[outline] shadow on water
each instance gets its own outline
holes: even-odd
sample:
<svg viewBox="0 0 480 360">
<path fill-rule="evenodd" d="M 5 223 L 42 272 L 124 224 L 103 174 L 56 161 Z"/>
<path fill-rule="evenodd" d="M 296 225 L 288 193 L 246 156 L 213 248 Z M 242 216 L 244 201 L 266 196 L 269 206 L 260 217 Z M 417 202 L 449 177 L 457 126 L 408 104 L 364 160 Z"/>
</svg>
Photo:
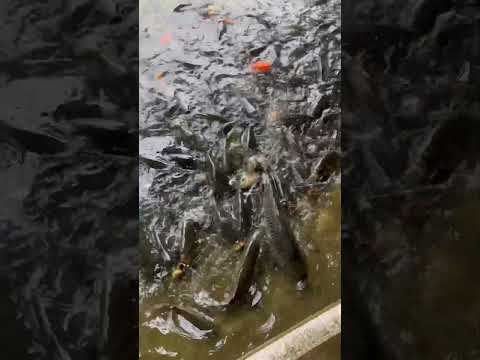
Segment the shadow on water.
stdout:
<svg viewBox="0 0 480 360">
<path fill-rule="evenodd" d="M 339 149 L 340 3 L 336 1 L 225 1 L 210 3 L 199 1 L 140 2 L 140 212 L 141 220 L 140 357 L 145 360 L 167 357 L 187 359 L 209 358 L 216 359 L 235 358 L 340 298 L 340 193 L 339 166 L 335 151 Z M 261 245 L 250 288 L 239 303 L 226 305 L 236 290 L 236 277 L 249 248 L 244 246 L 259 230 Z M 290 262 L 290 233 L 298 243 L 297 262 L 304 259 L 308 278 L 307 285 L 281 267 Z M 327 359 L 339 358 L 339 342 L 334 340 L 325 348 Z M 279 206 L 282 221 L 277 219 L 272 207 Z M 289 231 L 277 231 L 276 225 Z"/>
</svg>

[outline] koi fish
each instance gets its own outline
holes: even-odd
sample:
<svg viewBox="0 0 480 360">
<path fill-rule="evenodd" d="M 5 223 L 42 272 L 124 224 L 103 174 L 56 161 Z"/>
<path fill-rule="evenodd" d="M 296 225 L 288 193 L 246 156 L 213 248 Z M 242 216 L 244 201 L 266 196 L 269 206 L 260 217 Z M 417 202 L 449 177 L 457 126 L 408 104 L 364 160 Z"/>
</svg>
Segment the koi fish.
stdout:
<svg viewBox="0 0 480 360">
<path fill-rule="evenodd" d="M 229 18 L 222 18 L 224 19 L 220 20 L 224 25 L 234 25 L 235 23 L 235 21 Z"/>
<path fill-rule="evenodd" d="M 269 62 L 261 61 L 257 61 L 251 65 L 251 69 L 253 73 L 267 73 L 271 72 L 271 65 Z"/>
<path fill-rule="evenodd" d="M 167 33 L 160 37 L 160 44 L 163 45 L 168 45 L 172 42 L 173 38 L 172 34 L 171 33 Z"/>
</svg>

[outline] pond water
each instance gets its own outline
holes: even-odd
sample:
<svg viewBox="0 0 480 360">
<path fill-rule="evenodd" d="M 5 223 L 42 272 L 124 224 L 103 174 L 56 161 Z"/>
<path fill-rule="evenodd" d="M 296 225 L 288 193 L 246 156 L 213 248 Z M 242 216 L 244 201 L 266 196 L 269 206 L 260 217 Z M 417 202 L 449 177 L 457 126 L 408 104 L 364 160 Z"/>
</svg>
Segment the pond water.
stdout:
<svg viewBox="0 0 480 360">
<path fill-rule="evenodd" d="M 340 183 L 339 164 L 327 162 L 339 149 L 340 1 L 225 1 L 213 3 L 194 1 L 187 5 L 178 1 L 140 2 L 140 202 L 142 271 L 140 275 L 140 358 L 145 359 L 173 358 L 184 359 L 234 359 L 340 298 Z M 246 216 L 235 216 L 235 196 L 256 199 L 255 192 L 237 191 L 238 184 L 253 175 L 247 171 L 250 159 L 261 159 L 262 169 L 278 178 L 285 207 L 286 223 L 304 257 L 308 281 L 298 281 L 274 261 L 271 253 L 286 254 L 276 248 L 274 235 L 263 235 L 259 255 L 253 270 L 253 280 L 241 302 L 225 305 L 236 290 L 238 272 L 246 266 L 242 260 L 249 252 L 238 245 L 268 224 L 269 215 L 264 194 L 268 186 L 259 187 L 260 206 Z M 185 273 L 178 268 L 189 221 L 196 224 L 193 256 Z M 339 359 L 340 353 L 338 337 L 307 358 Z M 226 241 L 225 224 L 249 222 L 248 230 L 234 242 Z M 261 61 L 270 65 L 265 72 L 252 70 L 251 65 Z M 247 150 L 242 146 L 244 134 L 249 134 Z M 225 172 L 228 181 L 219 181 L 219 172 Z"/>
</svg>

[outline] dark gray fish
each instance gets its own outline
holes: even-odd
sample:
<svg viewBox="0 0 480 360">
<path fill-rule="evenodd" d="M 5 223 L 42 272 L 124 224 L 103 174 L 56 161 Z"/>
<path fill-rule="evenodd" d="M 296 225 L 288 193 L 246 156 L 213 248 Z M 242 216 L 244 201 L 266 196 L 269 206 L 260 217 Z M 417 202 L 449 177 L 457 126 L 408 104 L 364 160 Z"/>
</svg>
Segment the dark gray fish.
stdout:
<svg viewBox="0 0 480 360">
<path fill-rule="evenodd" d="M 157 169 L 163 169 L 167 168 L 171 166 L 169 159 L 163 155 L 162 151 L 173 143 L 173 139 L 168 136 L 158 136 L 154 137 L 149 137 L 138 140 L 137 152 L 141 161 L 148 166 Z"/>
<path fill-rule="evenodd" d="M 312 123 L 315 119 L 312 117 L 308 115 L 304 114 L 290 114 L 283 117 L 282 121 L 287 127 L 291 127 L 294 129 L 299 129 L 304 125 Z"/>
<path fill-rule="evenodd" d="M 239 207 L 238 217 L 240 222 L 240 228 L 241 236 L 246 236 L 250 231 L 252 227 L 253 219 L 253 200 L 251 195 L 245 195 L 241 189 L 238 189 L 237 200 Z"/>
<path fill-rule="evenodd" d="M 240 235 L 239 229 L 238 227 L 238 223 L 234 220 L 232 216 L 223 212 L 218 206 L 217 202 L 214 198 L 213 203 L 213 213 L 214 219 L 216 226 L 222 237 L 222 239 L 229 243 L 233 243 L 240 239 Z"/>
<path fill-rule="evenodd" d="M 139 155 L 139 160 L 146 165 L 151 168 L 156 169 L 165 169 L 169 167 L 170 166 L 168 162 L 168 161 L 162 159 L 156 158 L 144 157 L 146 156 Z"/>
<path fill-rule="evenodd" d="M 209 121 L 215 122 L 219 122 L 224 124 L 228 122 L 228 120 L 223 117 L 219 115 L 207 113 L 198 113 L 197 116 L 201 118 L 205 119 Z"/>
<path fill-rule="evenodd" d="M 197 238 L 197 234 L 195 222 L 189 219 L 187 219 L 182 222 L 181 232 L 180 247 L 180 261 L 189 263 L 193 257 L 192 252 Z"/>
<path fill-rule="evenodd" d="M 99 0 L 95 1 L 95 6 L 98 12 L 102 14 L 108 18 L 113 18 L 117 13 L 116 8 L 116 4 L 112 1 L 114 0 Z"/>
<path fill-rule="evenodd" d="M 184 12 L 184 8 L 192 6 L 191 2 L 186 4 L 180 4 L 173 9 L 173 12 Z"/>
<path fill-rule="evenodd" d="M 87 126 L 75 129 L 75 133 L 86 138 L 92 146 L 100 150 L 105 153 L 133 157 L 138 154 L 138 134 L 130 132 L 126 129 L 110 129 L 106 127 L 90 127 Z"/>
<path fill-rule="evenodd" d="M 95 8 L 95 3 L 91 1 L 63 1 L 63 8 L 64 16 L 60 24 L 60 28 L 64 31 L 71 31 L 78 27 L 78 24 L 83 22 Z"/>
<path fill-rule="evenodd" d="M 253 128 L 253 126 L 248 126 L 244 131 L 241 136 L 241 144 L 248 150 L 252 150 L 256 149 L 257 145 L 257 144 Z"/>
<path fill-rule="evenodd" d="M 275 262 L 280 268 L 292 267 L 303 279 L 306 275 L 306 264 L 302 252 L 297 243 L 294 235 L 288 223 L 288 216 L 285 205 L 281 203 L 282 191 L 280 186 L 271 174 L 263 174 L 262 180 L 264 189 L 263 200 L 263 210 L 264 220 L 267 238 L 269 242 L 269 246 Z"/>
<path fill-rule="evenodd" d="M 341 162 L 341 156 L 340 152 L 336 151 L 330 151 L 317 162 L 313 166 L 309 180 L 312 181 L 324 181 L 331 175 L 336 171 L 340 170 Z"/>
<path fill-rule="evenodd" d="M 110 300 L 112 287 L 111 270 L 111 259 L 107 256 L 105 265 L 102 276 L 103 279 L 99 280 L 100 294 L 101 295 L 99 305 L 100 325 L 99 332 L 97 336 L 97 351 L 101 354 L 105 352 L 107 347 L 110 321 L 109 313 L 110 309 Z"/>
<path fill-rule="evenodd" d="M 169 248 L 168 239 L 165 239 L 165 237 L 160 235 L 158 231 L 154 229 L 154 230 L 151 231 L 151 237 L 152 235 L 154 241 L 154 245 L 156 249 L 159 253 L 161 262 L 165 263 L 169 263 L 172 261 L 172 257 L 169 251 Z"/>
<path fill-rule="evenodd" d="M 220 28 L 219 33 L 218 39 L 221 40 L 224 35 L 226 34 L 227 30 L 227 24 L 224 22 L 220 22 L 219 25 Z"/>
<path fill-rule="evenodd" d="M 164 128 L 164 124 L 155 124 L 145 128 L 139 129 L 139 135 L 143 137 L 166 135 L 170 134 L 170 130 Z"/>
<path fill-rule="evenodd" d="M 452 111 L 439 115 L 434 126 L 421 142 L 412 154 L 412 159 L 403 177 L 402 182 L 405 186 L 414 186 L 425 185 L 426 181 L 435 183 L 439 183 L 445 181 L 452 175 L 462 162 L 464 162 L 473 166 L 478 160 L 478 155 L 480 151 L 480 146 L 478 140 L 478 135 L 480 132 L 480 126 L 477 121 L 480 115 L 479 111 L 474 106 L 470 109 L 461 109 Z"/>
<path fill-rule="evenodd" d="M 46 306 L 43 300 L 35 293 L 32 297 L 32 309 L 35 313 L 35 316 L 38 322 L 35 324 L 39 327 L 36 329 L 42 336 L 46 337 L 43 339 L 48 346 L 49 352 L 53 353 L 55 358 L 63 360 L 72 360 L 69 354 L 60 343 L 59 339 L 52 326 L 50 318 L 49 318 L 46 310 Z"/>
<path fill-rule="evenodd" d="M 270 29 L 272 26 L 265 18 L 259 15 L 247 14 L 246 17 L 250 17 L 256 19 L 258 23 L 264 26 L 268 29 Z"/>
<path fill-rule="evenodd" d="M 106 75 L 107 75 L 113 79 L 121 79 L 125 77 L 128 73 L 128 71 L 126 67 L 119 63 L 118 63 L 111 58 L 107 56 L 104 54 L 98 54 L 98 61 L 99 61 L 102 68 Z"/>
<path fill-rule="evenodd" d="M 108 133 L 113 134 L 113 132 L 121 131 L 128 132 L 129 127 L 127 123 L 116 120 L 106 120 L 102 118 L 100 122 L 99 119 L 95 119 L 83 118 L 75 121 L 74 128 L 78 131 L 88 133 L 88 132 L 95 133 Z"/>
<path fill-rule="evenodd" d="M 39 132 L 31 130 L 17 128 L 0 121 L 0 141 L 13 142 L 17 145 L 19 145 L 27 151 L 39 154 L 54 154 L 64 152 L 66 149 L 66 142 L 52 136 Z"/>
<path fill-rule="evenodd" d="M 214 195 L 215 199 L 220 198 L 224 193 L 228 191 L 229 187 L 229 181 L 228 177 L 223 169 L 219 168 L 218 163 L 215 161 L 210 153 L 207 153 L 206 160 L 206 170 L 209 176 L 210 184 L 214 191 Z"/>
<path fill-rule="evenodd" d="M 207 315 L 193 309 L 193 308 L 182 306 L 174 306 L 172 310 L 173 317 L 176 318 L 177 322 L 181 321 L 179 317 L 182 317 L 186 320 L 196 328 L 202 331 L 202 334 L 198 334 L 203 337 L 207 337 L 214 334 L 214 320 Z M 194 330 L 193 328 L 189 330 Z"/>
<path fill-rule="evenodd" d="M 236 121 L 229 121 L 231 122 L 227 122 L 222 128 L 221 132 L 223 135 L 227 135 L 233 128 L 236 124 Z"/>
<path fill-rule="evenodd" d="M 257 231 L 253 235 L 247 248 L 245 252 L 243 260 L 238 277 L 237 284 L 234 294 L 228 304 L 236 303 L 242 300 L 247 293 L 253 281 L 253 277 L 254 275 L 256 262 L 259 254 L 260 248 L 260 240 L 261 232 Z"/>
<path fill-rule="evenodd" d="M 268 45 L 264 45 L 264 46 L 257 47 L 252 49 L 248 51 L 249 55 L 253 57 L 257 57 L 258 56 L 268 48 Z"/>
<path fill-rule="evenodd" d="M 136 155 L 138 152 L 138 134 L 130 131 L 127 123 L 114 120 L 104 120 L 98 121 L 98 119 L 76 119 L 73 128 L 73 134 L 88 138 L 90 142 L 107 153 L 126 154 Z"/>
<path fill-rule="evenodd" d="M 290 238 L 290 232 L 281 216 L 278 192 L 275 188 L 274 181 L 270 175 L 264 174 L 262 180 L 264 189 L 263 204 L 264 217 L 267 236 L 270 242 L 272 252 L 275 261 L 279 266 L 284 267 L 287 265 L 289 259 L 293 258 L 294 250 L 293 242 Z"/>
<path fill-rule="evenodd" d="M 367 168 L 369 169 L 370 179 L 369 183 L 375 191 L 383 191 L 392 185 L 392 181 L 388 174 L 385 170 L 379 163 L 377 159 L 370 149 L 368 149 L 366 145 L 362 145 L 361 149 L 363 160 Z"/>
<path fill-rule="evenodd" d="M 63 120 L 61 119 L 69 120 L 79 118 L 85 119 L 86 118 L 101 118 L 103 114 L 103 111 L 101 106 L 97 104 L 88 103 L 82 100 L 75 100 L 73 101 L 67 102 L 58 106 L 57 107 L 53 114 L 54 120 Z"/>
<path fill-rule="evenodd" d="M 157 316 L 171 311 L 175 317 L 179 315 L 183 317 L 197 328 L 204 331 L 213 331 L 214 327 L 214 318 L 208 314 L 199 310 L 188 305 L 179 305 L 161 304 L 157 304 L 151 309 L 149 317 Z"/>
<path fill-rule="evenodd" d="M 169 160 L 174 162 L 184 169 L 194 169 L 196 168 L 196 164 L 195 160 L 191 155 L 185 154 L 171 154 L 167 156 Z"/>
<path fill-rule="evenodd" d="M 234 163 L 233 152 L 230 148 L 229 145 L 229 135 L 233 133 L 230 131 L 226 139 L 222 139 L 221 141 L 222 157 L 222 166 L 226 174 L 230 174 L 233 172 L 234 168 L 233 163 Z"/>
</svg>

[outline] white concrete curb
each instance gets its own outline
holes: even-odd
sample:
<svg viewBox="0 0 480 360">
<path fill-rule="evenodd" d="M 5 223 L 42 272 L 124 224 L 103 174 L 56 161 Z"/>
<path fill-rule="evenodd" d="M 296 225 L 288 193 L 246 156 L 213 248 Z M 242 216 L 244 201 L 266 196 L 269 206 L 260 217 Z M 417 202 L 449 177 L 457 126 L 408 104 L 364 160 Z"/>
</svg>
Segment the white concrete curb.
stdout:
<svg viewBox="0 0 480 360">
<path fill-rule="evenodd" d="M 341 332 L 341 302 L 337 302 L 320 311 L 304 320 L 292 328 L 277 336 L 258 348 L 248 353 L 238 360 L 295 360 L 306 354 L 316 348 Z"/>
</svg>

